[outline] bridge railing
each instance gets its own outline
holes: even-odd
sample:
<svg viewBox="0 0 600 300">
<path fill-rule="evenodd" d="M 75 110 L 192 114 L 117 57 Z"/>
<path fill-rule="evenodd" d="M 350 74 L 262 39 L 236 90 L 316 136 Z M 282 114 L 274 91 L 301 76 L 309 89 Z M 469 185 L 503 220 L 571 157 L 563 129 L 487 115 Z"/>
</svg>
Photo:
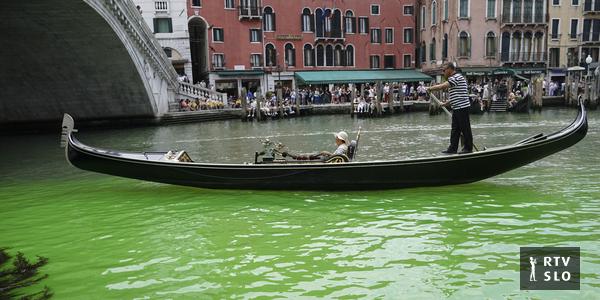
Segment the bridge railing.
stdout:
<svg viewBox="0 0 600 300">
<path fill-rule="evenodd" d="M 198 86 L 183 82 L 180 82 L 179 94 L 195 98 L 201 98 L 206 100 L 210 100 L 219 101 L 227 105 L 227 94 L 225 93 L 216 92 L 216 91 Z"/>
<path fill-rule="evenodd" d="M 177 75 L 166 54 L 156 39 L 153 33 L 143 19 L 140 13 L 131 0 L 105 0 L 104 3 L 107 8 L 112 11 L 131 39 L 141 52 L 154 68 L 164 79 L 168 81 L 170 87 L 177 91 L 180 83 L 176 80 Z"/>
</svg>

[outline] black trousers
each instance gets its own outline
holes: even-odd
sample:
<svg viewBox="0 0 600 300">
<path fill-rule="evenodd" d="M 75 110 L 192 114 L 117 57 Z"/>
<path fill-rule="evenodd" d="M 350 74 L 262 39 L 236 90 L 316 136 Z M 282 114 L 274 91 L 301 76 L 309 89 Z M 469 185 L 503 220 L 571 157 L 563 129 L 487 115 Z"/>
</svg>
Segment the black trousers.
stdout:
<svg viewBox="0 0 600 300">
<path fill-rule="evenodd" d="M 459 139 L 462 133 L 464 137 L 464 146 L 463 150 L 468 151 L 473 151 L 473 140 L 470 122 L 470 107 L 466 107 L 458 110 L 454 110 L 452 114 L 452 125 L 450 141 L 450 146 L 448 147 L 448 151 L 455 152 L 458 150 Z"/>
</svg>

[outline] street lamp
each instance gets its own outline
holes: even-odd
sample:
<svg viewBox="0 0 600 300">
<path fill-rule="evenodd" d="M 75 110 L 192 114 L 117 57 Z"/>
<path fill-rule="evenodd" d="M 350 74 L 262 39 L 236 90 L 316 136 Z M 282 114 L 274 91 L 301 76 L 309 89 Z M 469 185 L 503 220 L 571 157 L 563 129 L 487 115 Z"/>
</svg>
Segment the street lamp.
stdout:
<svg viewBox="0 0 600 300">
<path fill-rule="evenodd" d="M 589 53 L 585 60 L 587 67 L 587 73 L 585 83 L 585 92 L 586 96 L 585 98 L 586 100 L 590 100 L 591 93 L 589 83 L 590 75 L 590 71 L 589 67 L 593 60 L 590 54 Z"/>
<path fill-rule="evenodd" d="M 587 65 L 587 70 L 588 72 L 587 71 L 588 78 L 590 76 L 589 71 L 589 66 L 592 62 L 593 60 L 590 54 L 589 53 L 587 57 L 586 57 L 585 61 Z"/>
</svg>

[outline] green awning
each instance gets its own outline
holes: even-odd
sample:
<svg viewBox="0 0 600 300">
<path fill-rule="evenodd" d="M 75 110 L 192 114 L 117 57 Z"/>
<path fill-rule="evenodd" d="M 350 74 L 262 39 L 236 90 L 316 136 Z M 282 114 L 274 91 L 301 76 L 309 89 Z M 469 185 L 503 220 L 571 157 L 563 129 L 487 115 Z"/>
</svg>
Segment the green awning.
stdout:
<svg viewBox="0 0 600 300">
<path fill-rule="evenodd" d="M 223 70 L 225 71 L 220 71 L 214 72 L 218 75 L 222 77 L 243 76 L 255 76 L 262 75 L 265 73 L 261 70 Z"/>
<path fill-rule="evenodd" d="M 465 68 L 460 68 L 462 74 L 466 76 L 477 76 L 490 75 L 495 68 L 491 67 L 463 67 Z"/>
<path fill-rule="evenodd" d="M 386 82 L 407 82 L 428 81 L 432 81 L 432 77 L 414 70 L 342 70 L 340 71 L 309 71 L 295 72 L 296 79 L 302 84 L 322 84 L 345 83 L 361 83 L 381 81 Z"/>
</svg>

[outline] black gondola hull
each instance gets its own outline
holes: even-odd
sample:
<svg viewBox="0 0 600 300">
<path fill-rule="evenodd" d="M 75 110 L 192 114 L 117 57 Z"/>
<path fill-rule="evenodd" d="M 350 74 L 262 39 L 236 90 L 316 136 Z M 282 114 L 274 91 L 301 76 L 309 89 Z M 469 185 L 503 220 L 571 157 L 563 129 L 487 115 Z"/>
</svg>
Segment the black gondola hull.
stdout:
<svg viewBox="0 0 600 300">
<path fill-rule="evenodd" d="M 436 186 L 469 183 L 489 178 L 525 165 L 572 146 L 585 137 L 587 130 L 587 121 L 585 109 L 581 107 L 577 119 L 570 125 L 562 130 L 550 135 L 511 145 L 468 154 L 443 156 L 410 160 L 363 162 L 355 162 L 336 164 L 317 163 L 313 164 L 220 164 L 169 162 L 150 158 L 144 154 L 110 151 L 86 146 L 78 141 L 69 132 L 66 152 L 67 158 L 72 165 L 81 169 L 105 174 L 156 182 L 179 185 L 207 188 L 232 189 L 337 190 L 391 189 L 426 186 Z"/>
</svg>

